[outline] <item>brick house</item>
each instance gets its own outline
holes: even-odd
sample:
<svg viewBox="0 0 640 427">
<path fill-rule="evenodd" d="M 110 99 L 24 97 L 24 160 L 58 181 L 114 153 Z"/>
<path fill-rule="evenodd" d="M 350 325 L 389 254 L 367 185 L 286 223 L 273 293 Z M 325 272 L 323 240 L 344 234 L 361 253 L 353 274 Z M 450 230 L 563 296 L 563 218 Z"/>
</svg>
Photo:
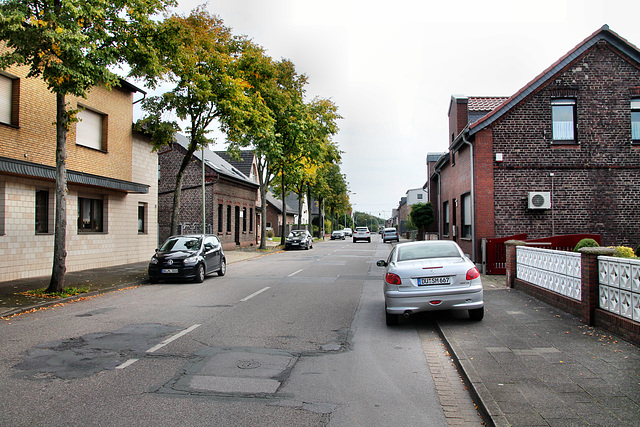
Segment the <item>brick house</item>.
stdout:
<svg viewBox="0 0 640 427">
<path fill-rule="evenodd" d="M 269 192 L 267 194 L 267 212 L 266 225 L 267 229 L 272 229 L 275 237 L 280 237 L 281 227 L 284 217 L 286 234 L 287 233 L 294 228 L 295 222 L 295 216 L 297 213 L 295 209 L 291 207 L 285 201 L 283 209 L 283 202 L 277 198 L 273 193 Z"/>
<path fill-rule="evenodd" d="M 76 271 L 90 268 L 105 267 L 147 260 L 155 250 L 157 235 L 157 158 L 145 136 L 132 132 L 134 94 L 144 92 L 122 80 L 121 86 L 110 91 L 102 87 L 93 87 L 86 99 L 67 96 L 68 108 L 84 107 L 79 114 L 81 121 L 72 125 L 67 137 L 67 162 L 68 176 L 66 258 L 66 271 Z M 54 242 L 56 129 L 56 99 L 42 79 L 26 78 L 28 69 L 24 67 L 11 67 L 0 72 L 0 251 L 3 261 L 0 271 L 0 281 L 51 275 Z"/>
<path fill-rule="evenodd" d="M 430 198 L 437 213 L 440 238 L 456 240 L 475 262 L 481 261 L 481 239 L 527 233 L 530 239 L 564 234 L 595 233 L 602 235 L 602 244 L 638 246 L 640 239 L 640 50 L 604 25 L 511 97 L 497 98 L 452 96 L 449 113 L 450 133 L 449 152 L 436 158 L 428 156 Z"/>
<path fill-rule="evenodd" d="M 232 249 L 239 247 L 253 246 L 258 242 L 260 229 L 259 218 L 256 208 L 259 195 L 259 185 L 211 150 L 205 148 L 205 232 L 218 235 L 225 249 Z M 170 224 L 177 171 L 187 151 L 188 140 L 184 135 L 176 134 L 174 142 L 159 152 L 158 218 L 159 242 L 163 242 L 170 234 Z M 179 233 L 202 233 L 202 150 L 197 150 L 185 173 L 181 195 L 181 207 L 178 219 L 179 225 Z"/>
</svg>

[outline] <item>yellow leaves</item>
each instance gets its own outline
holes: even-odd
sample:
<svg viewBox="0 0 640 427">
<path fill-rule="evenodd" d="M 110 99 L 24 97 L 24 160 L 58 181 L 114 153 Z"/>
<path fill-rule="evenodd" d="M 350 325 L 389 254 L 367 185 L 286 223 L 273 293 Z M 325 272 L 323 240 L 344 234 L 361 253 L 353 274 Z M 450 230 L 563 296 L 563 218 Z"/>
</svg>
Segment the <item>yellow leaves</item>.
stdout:
<svg viewBox="0 0 640 427">
<path fill-rule="evenodd" d="M 40 19 L 36 17 L 32 16 L 29 20 L 29 23 L 34 26 L 37 27 L 46 27 L 48 26 L 48 22 Z"/>
</svg>

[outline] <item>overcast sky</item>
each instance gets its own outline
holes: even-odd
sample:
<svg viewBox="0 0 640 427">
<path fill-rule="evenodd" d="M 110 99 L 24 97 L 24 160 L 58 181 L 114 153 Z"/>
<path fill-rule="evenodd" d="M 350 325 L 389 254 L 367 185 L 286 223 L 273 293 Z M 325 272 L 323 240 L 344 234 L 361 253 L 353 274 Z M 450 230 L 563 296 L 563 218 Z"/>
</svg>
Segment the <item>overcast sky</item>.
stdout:
<svg viewBox="0 0 640 427">
<path fill-rule="evenodd" d="M 445 152 L 448 147 L 448 108 L 451 95 L 482 96 L 510 96 L 571 49 L 605 24 L 635 46 L 640 46 L 640 1 L 636 0 L 458 0 L 454 1 L 410 0 L 209 0 L 207 9 L 220 17 L 235 34 L 244 34 L 266 49 L 269 56 L 276 60 L 287 58 L 295 64 L 297 71 L 308 75 L 307 93 L 310 101 L 314 96 L 333 99 L 344 119 L 339 121 L 340 131 L 334 138 L 343 152 L 342 171 L 347 177 L 354 209 L 388 218 L 408 189 L 421 188 L 426 180 L 426 155 L 430 152 Z M 179 0 L 179 12 L 186 14 L 203 2 Z M 213 149 L 226 149 L 221 138 Z"/>
</svg>

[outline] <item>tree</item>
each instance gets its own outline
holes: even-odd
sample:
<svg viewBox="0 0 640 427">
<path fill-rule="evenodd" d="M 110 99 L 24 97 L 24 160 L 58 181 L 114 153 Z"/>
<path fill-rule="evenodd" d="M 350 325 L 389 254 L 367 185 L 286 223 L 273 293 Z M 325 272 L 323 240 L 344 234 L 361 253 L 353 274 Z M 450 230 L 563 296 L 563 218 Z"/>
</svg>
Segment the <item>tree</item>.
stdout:
<svg viewBox="0 0 640 427">
<path fill-rule="evenodd" d="M 52 274 L 47 292 L 59 292 L 63 288 L 66 269 L 66 205 L 67 189 L 66 148 L 67 134 L 72 123 L 76 121 L 76 110 L 68 108 L 66 96 L 85 97 L 92 87 L 100 85 L 110 88 L 120 84 L 120 78 L 110 70 L 115 66 L 127 63 L 132 67 L 131 75 L 152 74 L 157 70 L 158 58 L 150 43 L 155 33 L 156 23 L 148 17 L 165 10 L 172 0 L 121 0 L 113 2 L 97 0 L 6 0 L 0 4 L 0 40 L 5 41 L 5 48 L 0 55 L 0 70 L 16 64 L 29 67 L 28 77 L 43 79 L 51 92 L 56 95 L 56 185 L 55 230 Z"/>
<path fill-rule="evenodd" d="M 189 146 L 177 173 L 171 217 L 171 234 L 176 234 L 179 220 L 182 184 L 185 172 L 196 150 L 204 148 L 211 142 L 207 135 L 214 120 L 218 122 L 222 131 L 231 139 L 246 132 L 249 127 L 253 129 L 268 127 L 270 118 L 263 100 L 253 91 L 240 66 L 243 54 L 254 49 L 252 43 L 244 37 L 234 36 L 219 17 L 210 14 L 201 5 L 188 16 L 173 15 L 165 20 L 159 32 L 169 41 L 164 47 L 158 46 L 164 53 L 164 78 L 175 85 L 173 89 L 161 95 L 148 98 L 142 106 L 148 115 L 138 123 L 139 127 L 148 128 L 152 135 L 152 142 L 157 148 L 173 141 L 173 130 L 183 131 L 177 123 L 163 121 L 161 116 L 172 111 L 179 119 L 189 122 L 185 132 L 189 135 Z"/>
<path fill-rule="evenodd" d="M 419 229 L 419 239 L 421 240 L 425 230 L 434 220 L 434 214 L 431 202 L 425 203 L 417 203 L 411 206 L 410 218 L 413 225 Z"/>
</svg>

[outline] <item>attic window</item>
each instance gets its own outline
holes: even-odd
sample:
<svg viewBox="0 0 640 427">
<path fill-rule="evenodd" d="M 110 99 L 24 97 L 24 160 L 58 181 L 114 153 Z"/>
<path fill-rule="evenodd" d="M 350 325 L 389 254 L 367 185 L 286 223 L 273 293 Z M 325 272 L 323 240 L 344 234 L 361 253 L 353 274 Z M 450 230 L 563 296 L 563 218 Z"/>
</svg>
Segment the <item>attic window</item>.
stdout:
<svg viewBox="0 0 640 427">
<path fill-rule="evenodd" d="M 576 103 L 575 99 L 559 98 L 551 101 L 552 111 L 553 141 L 557 143 L 576 143 L 576 108 L 575 110 Z"/>
</svg>

